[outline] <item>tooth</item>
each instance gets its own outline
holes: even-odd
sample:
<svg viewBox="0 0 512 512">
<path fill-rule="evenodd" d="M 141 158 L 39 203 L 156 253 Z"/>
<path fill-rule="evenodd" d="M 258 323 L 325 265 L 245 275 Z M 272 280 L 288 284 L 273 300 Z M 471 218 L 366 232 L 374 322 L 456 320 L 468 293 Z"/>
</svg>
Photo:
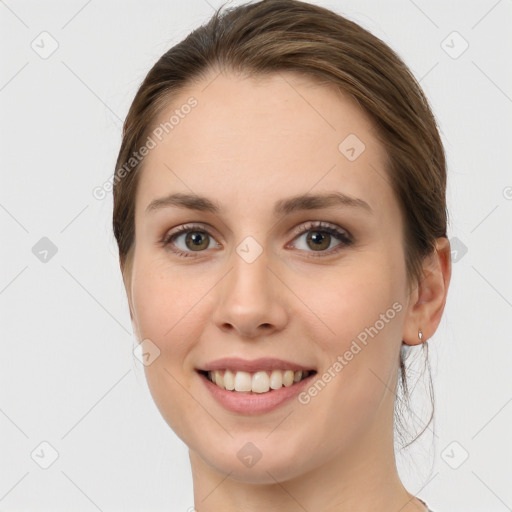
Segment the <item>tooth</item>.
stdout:
<svg viewBox="0 0 512 512">
<path fill-rule="evenodd" d="M 286 370 L 283 374 L 283 385 L 287 387 L 291 386 L 293 384 L 294 378 L 294 372 L 291 370 Z"/>
<path fill-rule="evenodd" d="M 252 391 L 252 381 L 251 374 L 247 372 L 242 371 L 238 371 L 235 376 L 235 391 Z"/>
<path fill-rule="evenodd" d="M 256 393 L 263 393 L 269 391 L 269 377 L 266 371 L 259 371 L 254 374 L 252 378 L 252 391 Z"/>
<path fill-rule="evenodd" d="M 224 374 L 224 386 L 226 390 L 230 390 L 231 391 L 235 389 L 235 376 L 231 371 L 227 370 L 226 370 Z"/>
<path fill-rule="evenodd" d="M 214 371 L 215 382 L 219 387 L 223 388 L 224 386 L 224 379 L 222 374 L 219 370 L 215 370 L 217 371 Z"/>
<path fill-rule="evenodd" d="M 282 371 L 278 370 L 274 370 L 271 372 L 270 381 L 270 388 L 275 390 L 281 388 L 283 384 L 282 385 L 283 379 L 283 375 Z"/>
<path fill-rule="evenodd" d="M 208 379 L 223 389 L 231 391 L 262 393 L 268 392 L 270 389 L 277 390 L 283 386 L 288 387 L 296 383 L 309 376 L 310 372 L 300 370 L 295 372 L 291 370 L 281 371 L 283 370 L 259 371 L 253 374 L 243 371 L 215 370 L 206 372 Z"/>
</svg>

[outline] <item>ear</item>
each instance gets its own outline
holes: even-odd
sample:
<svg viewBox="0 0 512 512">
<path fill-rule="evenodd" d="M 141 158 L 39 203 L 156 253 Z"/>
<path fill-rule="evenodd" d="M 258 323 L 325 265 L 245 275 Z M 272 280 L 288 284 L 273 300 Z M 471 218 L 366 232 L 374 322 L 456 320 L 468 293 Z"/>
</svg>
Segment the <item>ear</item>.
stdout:
<svg viewBox="0 0 512 512">
<path fill-rule="evenodd" d="M 439 325 L 445 306 L 452 271 L 451 260 L 450 242 L 445 236 L 437 239 L 435 248 L 430 255 L 425 258 L 423 265 L 423 276 L 416 288 L 411 294 L 402 335 L 403 342 L 408 345 L 417 345 L 426 341 L 433 336 Z M 422 339 L 417 335 L 420 329 L 422 333 Z"/>
</svg>

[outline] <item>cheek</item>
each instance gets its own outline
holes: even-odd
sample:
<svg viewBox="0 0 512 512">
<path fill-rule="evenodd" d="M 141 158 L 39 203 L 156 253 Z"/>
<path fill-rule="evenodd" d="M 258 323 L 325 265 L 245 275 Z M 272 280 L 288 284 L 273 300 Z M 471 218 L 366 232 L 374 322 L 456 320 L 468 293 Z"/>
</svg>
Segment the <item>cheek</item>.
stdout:
<svg viewBox="0 0 512 512">
<path fill-rule="evenodd" d="M 161 350 L 166 350 L 171 344 L 174 354 L 179 353 L 185 342 L 199 333 L 201 326 L 198 315 L 201 311 L 201 300 L 211 286 L 201 278 L 195 277 L 192 281 L 188 270 L 170 269 L 163 265 L 148 260 L 145 264 L 142 257 L 134 268 L 132 289 L 133 305 L 140 334 L 143 338 L 148 338 L 158 344 Z"/>
<path fill-rule="evenodd" d="M 313 336 L 324 355 L 324 373 L 317 376 L 323 383 L 306 390 L 305 402 L 310 400 L 311 414 L 319 418 L 331 418 L 331 425 L 343 425 L 345 429 L 341 434 L 336 427 L 331 432 L 333 442 L 350 443 L 360 429 L 370 428 L 383 400 L 391 399 L 388 388 L 392 389 L 398 370 L 398 357 L 402 324 L 404 315 L 403 298 L 398 292 L 399 288 L 396 284 L 400 279 L 398 275 L 394 284 L 389 278 L 382 279 L 383 275 L 389 276 L 390 267 L 374 265 L 353 266 L 325 281 L 322 295 L 316 287 L 317 292 L 308 295 L 308 306 L 315 311 L 322 311 L 322 321 Z"/>
<path fill-rule="evenodd" d="M 315 292 L 308 294 L 308 305 L 312 310 L 321 312 L 322 322 L 315 322 L 319 326 L 312 335 L 325 356 L 326 371 L 330 369 L 330 374 L 325 376 L 325 380 L 334 384 L 327 384 L 324 404 L 337 403 L 341 415 L 349 411 L 362 416 L 373 413 L 386 393 L 386 386 L 390 386 L 398 371 L 398 360 L 404 312 L 404 297 L 401 293 L 403 283 L 402 268 L 394 262 L 391 254 L 388 262 L 381 254 L 379 260 L 363 262 L 359 259 L 359 265 L 348 265 L 321 282 L 316 281 Z"/>
<path fill-rule="evenodd" d="M 205 319 L 201 312 L 201 299 L 212 286 L 200 279 L 190 282 L 190 278 L 178 272 L 172 272 L 155 263 L 144 262 L 141 257 L 134 267 L 132 286 L 133 305 L 136 315 L 136 320 L 141 340 L 148 339 L 158 347 L 160 354 L 152 363 L 143 367 L 150 392 L 156 405 L 170 427 L 183 439 L 188 439 L 190 426 L 205 419 L 201 416 L 202 409 L 196 407 L 185 389 L 189 389 L 193 369 L 187 367 L 187 356 L 196 342 L 200 338 Z"/>
<path fill-rule="evenodd" d="M 369 329 L 373 335 L 387 338 L 396 336 L 400 331 L 400 310 L 404 309 L 402 305 L 403 299 L 399 292 L 400 275 L 394 274 L 395 270 L 379 262 L 370 262 L 343 266 L 339 270 L 331 272 L 321 279 L 314 279 L 315 286 L 311 286 L 311 277 L 307 278 L 303 285 L 308 289 L 307 298 L 307 306 L 318 315 L 320 320 L 316 338 L 327 352 L 338 352 L 347 348 L 351 341 L 358 338 L 364 342 L 365 336 L 370 339 Z M 392 280 L 389 276 L 396 276 Z"/>
</svg>

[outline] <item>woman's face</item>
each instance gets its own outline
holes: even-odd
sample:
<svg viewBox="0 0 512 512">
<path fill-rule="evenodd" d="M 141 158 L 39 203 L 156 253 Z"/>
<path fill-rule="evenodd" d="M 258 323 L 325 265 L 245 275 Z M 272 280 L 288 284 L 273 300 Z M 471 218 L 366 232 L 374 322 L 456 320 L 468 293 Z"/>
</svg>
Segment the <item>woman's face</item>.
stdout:
<svg viewBox="0 0 512 512">
<path fill-rule="evenodd" d="M 165 420 L 190 449 L 194 461 L 244 482 L 270 482 L 291 478 L 324 465 L 333 466 L 369 451 L 375 456 L 389 447 L 382 441 L 391 442 L 394 387 L 398 371 L 399 352 L 411 297 L 407 289 L 401 214 L 384 168 L 385 154 L 370 121 L 354 101 L 292 73 L 252 78 L 213 74 L 179 94 L 157 121 L 164 123 L 174 117 L 156 143 L 145 158 L 136 198 L 136 241 L 127 290 L 136 334 L 149 351 L 145 372 L 152 396 Z M 262 390 L 271 385 L 269 392 L 223 390 L 199 372 L 217 367 L 229 387 Z M 316 372 L 303 381 L 289 385 L 290 371 L 301 368 Z M 289 200 L 306 194 L 310 196 L 337 194 L 352 200 Z M 174 194 L 203 196 L 209 201 L 175 200 L 153 202 Z M 175 233 L 183 225 L 191 231 Z"/>
</svg>

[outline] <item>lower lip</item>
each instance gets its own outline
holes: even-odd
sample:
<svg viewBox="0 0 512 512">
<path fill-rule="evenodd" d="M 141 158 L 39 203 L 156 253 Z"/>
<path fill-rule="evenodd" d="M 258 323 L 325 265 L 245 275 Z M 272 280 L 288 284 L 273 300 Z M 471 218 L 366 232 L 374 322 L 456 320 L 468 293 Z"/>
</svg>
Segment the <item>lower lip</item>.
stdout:
<svg viewBox="0 0 512 512">
<path fill-rule="evenodd" d="M 304 379 L 288 387 L 284 386 L 277 390 L 272 390 L 265 393 L 245 393 L 226 390 L 218 386 L 212 382 L 204 375 L 199 372 L 199 375 L 216 401 L 225 408 L 233 412 L 250 415 L 260 414 L 272 411 L 295 397 L 308 385 L 310 381 L 316 374 L 310 375 Z"/>
</svg>

